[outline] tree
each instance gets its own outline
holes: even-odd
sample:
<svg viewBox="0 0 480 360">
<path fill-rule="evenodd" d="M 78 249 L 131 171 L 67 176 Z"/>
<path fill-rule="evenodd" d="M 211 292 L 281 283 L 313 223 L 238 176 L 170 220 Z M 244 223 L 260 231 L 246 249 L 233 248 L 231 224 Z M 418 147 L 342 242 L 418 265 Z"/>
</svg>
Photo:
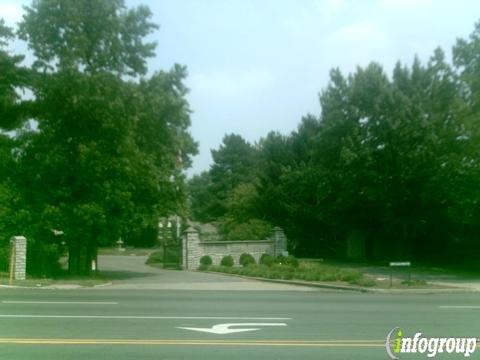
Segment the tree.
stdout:
<svg viewBox="0 0 480 360">
<path fill-rule="evenodd" d="M 235 134 L 231 134 L 225 136 L 218 150 L 212 150 L 213 164 L 209 172 L 193 178 L 190 183 L 192 213 L 197 216 L 197 220 L 212 221 L 220 218 L 226 214 L 229 201 L 235 188 L 241 184 L 252 182 L 255 178 L 258 167 L 257 150 L 240 136 Z"/>
<path fill-rule="evenodd" d="M 5 25 L 4 21 L 0 19 L 0 141 L 0 174 L 2 174 L 0 181 L 0 247 L 6 247 L 8 239 L 16 233 L 16 229 L 19 224 L 26 215 L 22 210 L 20 195 L 14 180 L 15 169 L 17 165 L 14 156 L 18 141 L 12 138 L 11 134 L 3 131 L 17 131 L 21 128 L 27 117 L 28 112 L 27 101 L 22 101 L 18 93 L 29 86 L 30 76 L 28 69 L 20 66 L 24 56 L 11 54 L 5 48 L 9 41 L 14 38 L 13 30 Z"/>
<path fill-rule="evenodd" d="M 188 104 L 185 99 L 186 89 L 182 82 L 186 74 L 185 68 L 176 65 L 170 72 L 158 72 L 149 79 L 137 79 L 146 73 L 146 59 L 154 55 L 155 44 L 144 41 L 145 36 L 158 27 L 149 21 L 150 11 L 145 6 L 127 10 L 122 0 L 82 0 L 78 1 L 36 0 L 28 7 L 19 31 L 21 37 L 27 41 L 35 56 L 34 68 L 37 72 L 34 86 L 35 104 L 38 132 L 27 134 L 29 138 L 21 153 L 22 179 L 30 179 L 22 183 L 25 199 L 36 216 L 30 229 L 33 238 L 41 239 L 49 229 L 62 229 L 69 248 L 69 271 L 74 274 L 88 274 L 95 259 L 97 246 L 152 226 L 160 215 L 179 211 L 183 195 L 181 168 L 189 164 L 189 155 L 196 151 L 196 145 L 186 130 L 190 124 Z"/>
</svg>

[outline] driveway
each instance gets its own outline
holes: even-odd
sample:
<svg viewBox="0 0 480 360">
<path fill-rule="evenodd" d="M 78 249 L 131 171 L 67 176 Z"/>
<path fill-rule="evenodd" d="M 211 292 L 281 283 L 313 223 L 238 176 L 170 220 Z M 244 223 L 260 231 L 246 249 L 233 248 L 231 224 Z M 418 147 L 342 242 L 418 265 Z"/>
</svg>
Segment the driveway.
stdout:
<svg viewBox="0 0 480 360">
<path fill-rule="evenodd" d="M 147 256 L 99 255 L 98 260 L 99 267 L 101 274 L 110 280 L 111 284 L 104 288 L 111 289 L 158 289 L 181 290 L 216 290 L 233 291 L 237 290 L 252 291 L 318 291 L 318 289 L 307 287 L 273 283 L 240 278 L 238 277 L 192 271 L 169 270 L 161 269 L 145 265 Z"/>
</svg>

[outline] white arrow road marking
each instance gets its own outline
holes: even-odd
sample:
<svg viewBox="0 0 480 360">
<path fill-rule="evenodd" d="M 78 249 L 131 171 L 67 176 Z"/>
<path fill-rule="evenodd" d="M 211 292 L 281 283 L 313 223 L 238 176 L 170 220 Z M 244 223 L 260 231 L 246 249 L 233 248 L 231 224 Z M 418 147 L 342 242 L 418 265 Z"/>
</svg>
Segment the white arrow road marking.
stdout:
<svg viewBox="0 0 480 360">
<path fill-rule="evenodd" d="M 222 335 L 225 334 L 237 333 L 251 331 L 255 331 L 260 329 L 258 328 L 231 329 L 230 327 L 247 326 L 288 326 L 284 323 L 231 323 L 227 324 L 219 324 L 215 325 L 210 328 L 204 328 L 182 327 L 178 327 L 176 328 L 195 331 L 205 332 Z"/>
</svg>

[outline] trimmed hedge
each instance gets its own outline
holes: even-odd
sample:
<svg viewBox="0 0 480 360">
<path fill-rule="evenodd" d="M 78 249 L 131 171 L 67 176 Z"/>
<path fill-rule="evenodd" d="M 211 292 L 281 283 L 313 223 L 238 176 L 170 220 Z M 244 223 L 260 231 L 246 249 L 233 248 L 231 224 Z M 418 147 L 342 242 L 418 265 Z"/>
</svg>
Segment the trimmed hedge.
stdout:
<svg viewBox="0 0 480 360">
<path fill-rule="evenodd" d="M 220 264 L 223 266 L 228 267 L 232 267 L 234 264 L 234 260 L 232 256 L 228 255 L 223 257 Z"/>
<path fill-rule="evenodd" d="M 246 253 L 242 253 L 239 260 L 240 265 L 244 266 L 244 267 L 249 265 L 256 264 L 256 262 L 254 258 L 251 254 Z"/>
<path fill-rule="evenodd" d="M 204 266 L 208 266 L 212 265 L 213 262 L 211 257 L 209 255 L 206 255 L 202 256 L 200 260 L 200 264 Z"/>
<path fill-rule="evenodd" d="M 291 266 L 295 268 L 298 268 L 299 264 L 299 261 L 294 256 L 290 255 L 285 258 L 285 264 L 289 266 Z"/>
<path fill-rule="evenodd" d="M 275 262 L 273 257 L 270 255 L 265 253 L 261 256 L 260 260 L 260 264 L 270 267 L 270 266 L 274 265 Z"/>
</svg>

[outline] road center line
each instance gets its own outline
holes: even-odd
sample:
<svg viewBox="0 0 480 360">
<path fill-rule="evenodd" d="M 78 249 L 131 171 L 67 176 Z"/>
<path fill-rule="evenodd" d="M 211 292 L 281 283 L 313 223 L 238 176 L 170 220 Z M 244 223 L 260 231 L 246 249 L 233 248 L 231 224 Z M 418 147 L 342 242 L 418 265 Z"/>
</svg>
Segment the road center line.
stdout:
<svg viewBox="0 0 480 360">
<path fill-rule="evenodd" d="M 47 315 L 25 314 L 0 314 L 0 318 L 31 318 L 74 319 L 146 319 L 167 320 L 171 319 L 176 320 L 291 320 L 291 318 L 277 318 L 255 317 L 217 317 L 195 316 L 145 316 L 123 315 Z"/>
<path fill-rule="evenodd" d="M 71 305 L 69 304 L 78 305 L 118 305 L 118 302 L 90 302 L 86 301 L 82 302 L 78 301 L 2 301 L 2 303 L 7 304 L 55 304 L 57 305 L 62 304 Z"/>
<path fill-rule="evenodd" d="M 480 309 L 480 306 L 467 306 L 453 305 L 449 305 L 447 306 L 439 306 L 440 309 Z"/>
<path fill-rule="evenodd" d="M 281 346 L 294 347 L 348 347 L 358 348 L 365 347 L 385 347 L 383 340 L 335 340 L 331 341 L 327 340 L 311 341 L 285 340 L 278 340 L 274 341 L 268 340 L 186 340 L 164 339 L 153 340 L 131 339 L 34 339 L 0 338 L 0 344 L 21 344 L 44 345 L 139 345 L 170 345 L 183 346 L 187 345 L 218 346 L 266 346 L 277 347 Z"/>
</svg>

